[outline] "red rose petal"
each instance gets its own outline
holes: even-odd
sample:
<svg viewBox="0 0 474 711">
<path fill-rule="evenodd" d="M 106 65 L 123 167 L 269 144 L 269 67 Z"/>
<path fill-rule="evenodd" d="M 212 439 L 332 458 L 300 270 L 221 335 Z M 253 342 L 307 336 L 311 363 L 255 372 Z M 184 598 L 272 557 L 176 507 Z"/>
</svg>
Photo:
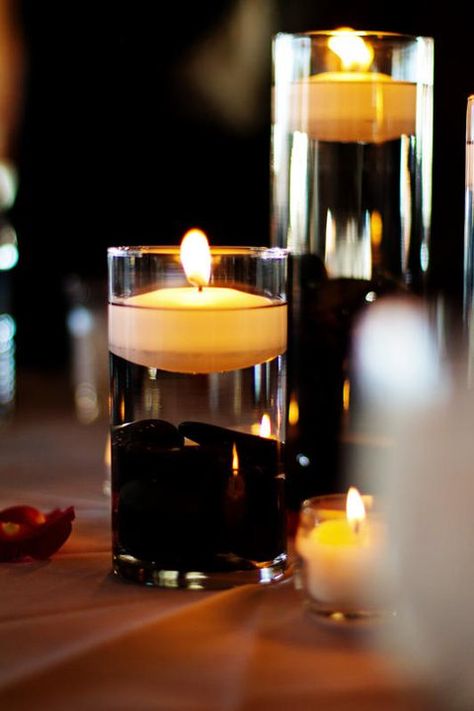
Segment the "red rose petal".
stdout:
<svg viewBox="0 0 474 711">
<path fill-rule="evenodd" d="M 0 540 L 9 541 L 13 540 L 18 541 L 22 540 L 30 536 L 33 530 L 31 526 L 23 523 L 19 523 L 7 520 L 8 521 L 0 521 Z"/>
<path fill-rule="evenodd" d="M 18 506 L 0 511 L 0 561 L 10 561 L 31 558 L 43 560 L 48 558 L 61 547 L 70 535 L 75 514 L 73 506 L 63 511 L 57 509 L 46 515 L 32 507 L 24 506 Z"/>
<path fill-rule="evenodd" d="M 47 516 L 45 524 L 40 529 L 37 535 L 29 540 L 27 548 L 29 556 L 38 559 L 47 559 L 62 546 L 69 536 L 72 529 L 72 521 L 75 517 L 73 506 L 63 511 L 54 511 Z"/>
<path fill-rule="evenodd" d="M 20 506 L 15 506 L 4 509 L 0 512 L 0 521 L 6 521 L 20 523 L 25 523 L 31 525 L 38 525 L 43 524 L 46 520 L 46 516 L 39 510 L 30 506 L 22 505 Z"/>
</svg>

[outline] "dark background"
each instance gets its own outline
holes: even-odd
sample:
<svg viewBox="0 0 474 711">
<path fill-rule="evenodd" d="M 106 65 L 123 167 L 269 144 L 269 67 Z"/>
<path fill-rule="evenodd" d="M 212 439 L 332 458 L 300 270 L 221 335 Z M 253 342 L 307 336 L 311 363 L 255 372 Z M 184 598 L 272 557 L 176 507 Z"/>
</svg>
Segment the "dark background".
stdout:
<svg viewBox="0 0 474 711">
<path fill-rule="evenodd" d="M 13 311 L 17 321 L 17 357 L 19 365 L 56 369 L 67 364 L 66 307 L 65 279 L 70 275 L 105 278 L 107 245 L 177 243 L 190 226 L 201 226 L 214 244 L 269 244 L 271 35 L 275 32 L 333 28 L 339 26 L 428 35 L 435 37 L 434 177 L 431 288 L 445 294 L 457 306 L 462 287 L 465 121 L 466 98 L 474 89 L 469 28 L 462 6 L 400 0 L 390 5 L 366 1 L 360 9 L 351 2 L 246 0 L 266 10 L 263 59 L 256 95 L 258 110 L 241 126 L 225 120 L 183 81 L 180 69 L 202 39 L 219 32 L 239 3 L 227 0 L 200 3 L 91 0 L 60 2 L 24 0 L 19 7 L 27 60 L 24 89 L 24 107 L 16 153 L 20 174 L 20 192 L 10 217 L 18 232 L 21 259 L 14 271 Z"/>
</svg>

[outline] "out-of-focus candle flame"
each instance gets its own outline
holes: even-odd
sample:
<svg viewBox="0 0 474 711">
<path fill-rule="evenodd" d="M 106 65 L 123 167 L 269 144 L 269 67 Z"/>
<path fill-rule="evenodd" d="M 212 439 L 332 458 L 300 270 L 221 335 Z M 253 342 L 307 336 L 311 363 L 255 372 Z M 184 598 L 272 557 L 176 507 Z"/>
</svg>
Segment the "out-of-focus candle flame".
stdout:
<svg viewBox="0 0 474 711">
<path fill-rule="evenodd" d="M 234 476 L 238 476 L 239 472 L 239 460 L 237 450 L 235 442 L 233 445 L 232 456 L 232 472 Z"/>
<path fill-rule="evenodd" d="M 265 413 L 262 417 L 260 424 L 260 433 L 259 431 L 260 436 L 266 438 L 270 438 L 271 436 L 271 424 L 270 420 L 269 415 Z"/>
<path fill-rule="evenodd" d="M 373 49 L 365 41 L 350 28 L 343 27 L 338 29 L 334 35 L 329 38 L 328 43 L 329 48 L 341 59 L 342 68 L 345 70 L 352 70 L 365 71 L 369 66 L 373 59 Z"/>
<path fill-rule="evenodd" d="M 349 524 L 357 534 L 359 530 L 360 525 L 366 519 L 366 513 L 364 503 L 360 494 L 355 487 L 350 487 L 348 491 L 346 502 L 346 517 Z"/>
<path fill-rule="evenodd" d="M 207 285 L 209 282 L 211 271 L 211 258 L 209 246 L 206 235 L 200 229 L 190 229 L 184 236 L 181 242 L 180 249 L 180 257 L 183 268 L 187 278 L 190 283 L 200 288 Z"/>
<path fill-rule="evenodd" d="M 349 378 L 344 379 L 343 387 L 343 391 L 342 395 L 343 401 L 343 408 L 345 412 L 348 412 L 350 408 L 350 398 L 351 386 Z"/>
<path fill-rule="evenodd" d="M 373 247 L 378 248 L 381 244 L 383 232 L 383 224 L 382 217 L 379 211 L 373 210 L 370 216 L 370 222 L 371 242 Z"/>
<path fill-rule="evenodd" d="M 290 399 L 288 411 L 288 421 L 290 425 L 294 426 L 298 424 L 299 420 L 299 407 L 297 399 L 295 394 L 293 393 Z"/>
<path fill-rule="evenodd" d="M 110 434 L 108 434 L 106 440 L 105 448 L 104 453 L 104 463 L 106 468 L 110 468 L 111 464 L 111 441 Z"/>
</svg>

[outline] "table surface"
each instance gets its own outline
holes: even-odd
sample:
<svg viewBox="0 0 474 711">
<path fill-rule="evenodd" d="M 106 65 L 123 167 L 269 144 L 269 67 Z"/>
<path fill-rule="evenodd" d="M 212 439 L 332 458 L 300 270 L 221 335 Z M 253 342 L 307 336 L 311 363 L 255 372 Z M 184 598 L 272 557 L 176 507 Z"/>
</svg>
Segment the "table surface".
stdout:
<svg viewBox="0 0 474 711">
<path fill-rule="evenodd" d="M 0 563 L 0 707 L 7 709 L 105 709 L 182 711 L 312 709 L 403 710 L 432 708 L 386 652 L 379 651 L 375 626 L 344 626 L 319 622 L 307 614 L 291 579 L 269 586 L 248 585 L 225 591 L 212 592 L 149 589 L 121 581 L 111 575 L 109 497 L 103 493 L 106 422 L 85 426 L 77 422 L 62 378 L 26 375 L 20 382 L 19 402 L 14 419 L 0 430 L 0 509 L 15 504 L 29 504 L 46 511 L 73 505 L 77 513 L 72 535 L 60 551 L 46 562 Z"/>
</svg>

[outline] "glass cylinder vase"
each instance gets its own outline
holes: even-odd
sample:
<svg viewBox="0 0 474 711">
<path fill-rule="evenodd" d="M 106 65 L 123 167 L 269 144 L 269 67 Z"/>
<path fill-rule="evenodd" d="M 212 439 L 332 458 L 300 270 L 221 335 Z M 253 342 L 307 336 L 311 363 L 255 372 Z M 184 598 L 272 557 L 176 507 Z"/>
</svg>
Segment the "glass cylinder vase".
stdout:
<svg viewBox="0 0 474 711">
<path fill-rule="evenodd" d="M 474 287 L 474 95 L 470 95 L 467 100 L 466 127 L 465 170 L 465 210 L 464 233 L 464 265 L 463 300 L 464 330 L 467 344 L 468 356 L 467 379 L 469 388 L 472 388 L 474 380 L 474 338 L 473 309 Z"/>
<path fill-rule="evenodd" d="M 428 268 L 431 213 L 433 43 L 431 38 L 346 30 L 277 35 L 274 42 L 274 72 L 272 158 L 272 243 L 290 250 L 289 416 L 287 446 L 287 469 L 293 506 L 309 496 L 343 489 L 341 457 L 363 438 L 354 429 L 357 407 L 357 383 L 353 382 L 350 360 L 351 333 L 358 313 L 384 294 L 422 293 Z"/>
<path fill-rule="evenodd" d="M 286 569 L 285 523 L 281 450 L 285 432 L 285 395 L 287 323 L 286 286 L 286 251 L 278 249 L 220 248 L 211 250 L 211 277 L 208 285 L 195 285 L 193 276 L 185 277 L 177 247 L 125 247 L 109 249 L 109 340 L 111 371 L 111 420 L 114 571 L 126 578 L 152 586 L 192 588 L 225 587 L 250 582 L 267 583 L 280 578 Z"/>
</svg>

